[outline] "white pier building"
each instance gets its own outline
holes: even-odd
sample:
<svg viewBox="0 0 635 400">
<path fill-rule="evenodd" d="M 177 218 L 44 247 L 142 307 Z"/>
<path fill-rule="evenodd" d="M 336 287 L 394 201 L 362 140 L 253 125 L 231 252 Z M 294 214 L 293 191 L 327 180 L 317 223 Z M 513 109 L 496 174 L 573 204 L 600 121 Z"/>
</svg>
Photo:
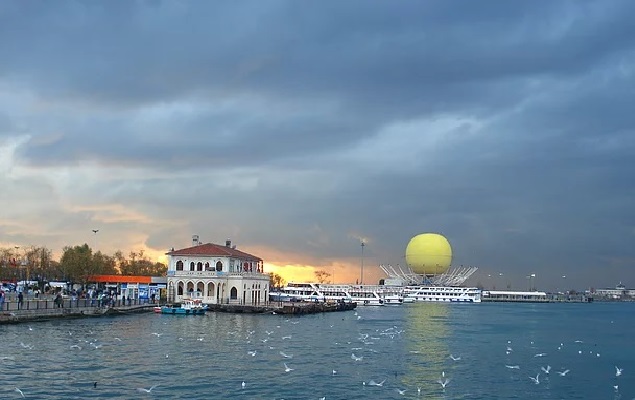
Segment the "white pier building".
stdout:
<svg viewBox="0 0 635 400">
<path fill-rule="evenodd" d="M 192 246 L 187 248 L 168 251 L 167 294 L 169 302 L 180 302 L 185 299 L 199 299 L 206 304 L 232 304 L 255 305 L 264 304 L 268 302 L 270 276 L 263 271 L 263 260 L 256 256 L 237 250 L 228 239 L 224 246 L 211 243 L 201 243 L 197 234 L 192 237 Z"/>
</svg>

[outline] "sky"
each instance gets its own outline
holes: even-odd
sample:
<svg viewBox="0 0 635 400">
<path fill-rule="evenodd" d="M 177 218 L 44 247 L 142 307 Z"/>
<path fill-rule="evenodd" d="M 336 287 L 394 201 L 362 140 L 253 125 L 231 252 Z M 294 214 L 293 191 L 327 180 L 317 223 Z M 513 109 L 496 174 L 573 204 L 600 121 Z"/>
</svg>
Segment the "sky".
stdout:
<svg viewBox="0 0 635 400">
<path fill-rule="evenodd" d="M 633 1 L 344 1 L 299 2 L 295 1 L 16 1 L 0 1 L 0 247 L 37 245 L 52 249 L 58 258 L 64 247 L 86 243 L 102 252 L 143 250 L 159 261 L 170 248 L 188 248 L 195 233 L 202 242 L 223 243 L 229 238 L 241 250 L 264 258 L 267 271 L 279 273 L 288 280 L 312 280 L 315 269 L 331 272 L 338 283 L 360 279 L 362 261 L 365 284 L 384 277 L 378 264 L 404 265 L 405 247 L 412 236 L 426 232 L 442 233 L 453 246 L 453 264 L 479 267 L 467 284 L 525 289 L 532 273 L 538 289 L 613 287 L 619 282 L 635 288 L 635 112 L 635 26 Z"/>
</svg>

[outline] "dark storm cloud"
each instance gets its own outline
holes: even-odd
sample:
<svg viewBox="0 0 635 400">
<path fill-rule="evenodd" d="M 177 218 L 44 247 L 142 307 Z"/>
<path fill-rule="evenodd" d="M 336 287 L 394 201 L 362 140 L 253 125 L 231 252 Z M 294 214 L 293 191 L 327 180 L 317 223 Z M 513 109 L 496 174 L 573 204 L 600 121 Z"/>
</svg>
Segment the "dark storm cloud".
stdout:
<svg viewBox="0 0 635 400">
<path fill-rule="evenodd" d="M 111 179 L 103 199 L 142 207 L 149 192 L 162 194 L 144 209 L 158 216 L 173 213 L 192 220 L 191 230 L 209 237 L 215 228 L 239 232 L 239 240 L 326 257 L 357 254 L 356 232 L 373 238 L 367 250 L 381 262 L 399 263 L 408 237 L 425 230 L 446 233 L 455 247 L 457 263 L 515 272 L 521 278 L 531 268 L 555 269 L 633 266 L 635 254 L 629 245 L 634 234 L 633 189 L 626 182 L 635 174 L 632 103 L 635 31 L 633 2 L 553 1 L 527 2 L 352 2 L 180 2 L 4 2 L 0 9 L 0 84 L 6 80 L 38 99 L 23 104 L 21 113 L 0 114 L 0 127 L 18 127 L 35 138 L 19 148 L 19 155 L 37 167 L 94 162 L 106 167 L 132 167 L 174 173 L 157 177 Z M 358 160 L 355 155 L 366 141 L 378 138 L 392 127 L 407 143 L 395 151 L 421 151 L 401 159 L 393 151 L 390 134 L 372 156 Z M 400 132 L 396 126 L 404 122 L 445 119 L 472 120 L 474 126 L 453 128 L 440 134 L 426 124 L 418 134 Z M 238 184 L 223 186 L 224 196 L 218 196 L 219 172 L 246 169 L 232 177 Z M 323 248 L 307 245 L 311 232 L 326 232 L 332 240 Z M 164 226 L 150 241 L 167 248 L 176 244 Z M 615 270 L 609 279 L 616 280 L 618 272 L 635 280 L 632 269 Z M 218 216 L 215 210 L 243 206 L 242 210 Z M 213 215 L 213 230 L 197 215 Z M 378 167 L 385 158 L 403 168 Z M 436 136 L 439 144 L 427 147 L 421 144 Z M 41 135 L 53 135 L 55 140 L 34 140 Z M 189 178 L 177 173 L 193 171 Z"/>
<path fill-rule="evenodd" d="M 252 124 L 233 123 L 242 109 L 239 105 L 225 115 L 211 112 L 198 116 L 182 126 L 168 124 L 165 134 L 185 146 L 148 144 L 124 126 L 104 131 L 98 118 L 92 128 L 68 120 L 67 137 L 79 150 L 72 154 L 66 143 L 31 150 L 33 159 L 43 163 L 57 156 L 65 159 L 95 152 L 102 158 L 123 158 L 142 163 L 163 160 L 168 147 L 172 153 L 208 147 L 229 156 L 222 161 L 230 162 L 235 153 L 254 152 L 274 143 L 266 158 L 295 151 L 326 151 L 367 135 L 391 120 L 454 112 L 490 115 L 521 100 L 528 90 L 526 81 L 533 76 L 580 73 L 627 45 L 633 29 L 624 9 L 588 3 L 551 3 L 510 5 L 499 1 L 488 6 L 439 2 L 394 4 L 378 2 L 372 5 L 352 2 L 310 6 L 278 1 L 266 6 L 258 1 L 230 7 L 227 3 L 204 3 L 134 2 L 113 4 L 68 2 L 55 6 L 45 3 L 9 3 L 0 27 L 0 45 L 11 56 L 0 68 L 4 75 L 33 83 L 42 96 L 112 108 L 131 114 L 142 105 L 194 99 L 216 99 L 250 93 L 269 99 L 274 105 L 278 98 L 307 105 L 303 116 L 284 120 L 255 118 Z M 311 110 L 319 102 L 336 102 L 339 107 L 325 115 Z M 217 140 L 221 129 L 232 132 L 228 143 Z M 92 141 L 99 136 L 116 137 L 98 142 Z M 157 157 L 148 159 L 144 150 Z"/>
</svg>

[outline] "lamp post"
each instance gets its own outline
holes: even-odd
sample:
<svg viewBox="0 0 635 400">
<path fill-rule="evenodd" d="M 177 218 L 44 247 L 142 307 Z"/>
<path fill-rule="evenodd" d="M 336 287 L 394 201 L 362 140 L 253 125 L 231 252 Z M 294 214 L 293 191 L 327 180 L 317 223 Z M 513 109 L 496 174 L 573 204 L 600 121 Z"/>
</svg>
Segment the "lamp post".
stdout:
<svg viewBox="0 0 635 400">
<path fill-rule="evenodd" d="M 531 287 L 531 291 L 535 291 L 536 290 L 535 285 L 535 280 L 536 274 L 534 273 L 533 272 L 530 276 Z"/>
<path fill-rule="evenodd" d="M 17 288 L 17 284 L 18 280 L 21 276 L 20 270 L 21 264 L 19 253 L 20 246 L 14 246 L 16 250 L 16 258 L 15 262 L 16 270 L 16 290 Z"/>
<path fill-rule="evenodd" d="M 94 252 L 97 252 L 97 234 L 99 231 L 99 229 L 93 229 L 92 231 L 94 234 L 94 248 L 95 246 Z"/>
<path fill-rule="evenodd" d="M 363 285 L 363 280 L 364 262 L 364 250 L 365 244 L 363 240 L 361 242 L 361 262 L 360 281 L 360 285 Z"/>
</svg>

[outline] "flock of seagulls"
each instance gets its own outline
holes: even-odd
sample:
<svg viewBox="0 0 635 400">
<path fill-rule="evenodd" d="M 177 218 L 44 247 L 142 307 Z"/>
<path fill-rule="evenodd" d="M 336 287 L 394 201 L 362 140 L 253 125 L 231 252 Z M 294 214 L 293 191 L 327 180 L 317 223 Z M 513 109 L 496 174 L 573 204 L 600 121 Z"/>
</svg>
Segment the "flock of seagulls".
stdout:
<svg viewBox="0 0 635 400">
<path fill-rule="evenodd" d="M 543 385 L 549 381 L 552 371 L 560 378 L 567 378 L 572 370 L 556 365 L 555 371 L 550 364 L 543 361 L 553 362 L 552 355 L 547 351 L 536 352 L 532 350 L 528 355 L 526 347 L 516 352 L 512 346 L 512 341 L 508 340 L 505 349 L 506 360 L 503 364 L 510 374 L 526 379 L 534 385 Z M 282 342 L 294 343 L 293 334 L 275 335 L 275 330 L 267 330 L 258 333 L 254 330 L 249 330 L 245 333 L 237 331 L 229 333 L 245 343 L 247 357 L 271 357 L 269 350 L 274 350 L 280 355 L 284 372 L 292 377 L 303 370 L 302 359 L 303 354 L 299 354 L 297 359 L 292 360 L 294 356 Z M 373 331 L 366 327 L 360 332 L 356 342 L 352 340 L 333 344 L 350 349 L 350 359 L 346 361 L 343 357 L 334 362 L 334 366 L 346 367 L 342 376 L 335 367 L 330 369 L 330 376 L 334 377 L 345 376 L 351 376 L 350 371 L 369 362 L 373 362 L 373 353 L 379 352 L 372 346 L 379 341 L 388 339 L 392 340 L 400 338 L 404 331 L 395 326 L 382 330 L 377 329 Z M 444 369 L 436 380 L 420 381 L 421 386 L 402 385 L 395 372 L 395 380 L 382 377 L 362 381 L 362 385 L 369 390 L 388 390 L 403 396 L 422 396 L 422 385 L 428 392 L 434 384 L 440 393 L 455 386 L 449 377 Z M 111 346 L 115 343 L 102 343 L 95 340 L 85 340 L 69 331 L 69 337 L 76 337 L 75 342 L 68 347 L 78 352 L 98 350 L 105 346 Z M 454 368 L 474 362 L 466 354 L 460 355 L 453 353 L 447 355 L 444 365 L 450 369 L 450 376 Z M 618 380 L 624 374 L 624 369 L 615 365 L 615 380 L 613 388 L 617 393 L 619 389 Z M 156 384 L 148 388 L 142 387 L 135 388 L 139 392 L 151 395 L 160 386 Z M 24 343 L 26 338 L 19 342 L 19 346 L 26 351 L 33 350 L 35 345 Z M 254 385 L 250 385 L 247 381 L 241 381 L 239 390 L 253 390 Z M 22 389 L 15 387 L 16 396 L 29 397 Z M 145 333 L 163 340 L 164 333 L 160 332 Z M 557 346 L 557 351 L 564 351 L 567 347 L 564 342 Z M 421 350 L 410 350 L 412 354 L 425 354 L 425 347 Z M 0 360 L 14 361 L 15 357 L 8 356 L 2 356 Z M 593 357 L 600 357 L 600 353 L 596 351 L 590 352 Z M 292 325 L 300 324 L 299 320 L 287 321 Z M 590 353 L 576 348 L 579 355 Z M 114 336 L 113 341 L 122 342 L 120 338 Z M 583 345 L 582 341 L 575 340 L 574 344 Z M 204 338 L 199 336 L 196 340 L 203 342 Z M 256 335 L 263 333 L 267 336 L 263 338 Z M 28 326 L 28 331 L 34 331 L 33 327 Z M 533 340 L 530 348 L 536 348 Z M 521 358 L 517 358 L 521 353 L 526 355 Z M 94 389 L 97 389 L 97 382 L 94 382 Z M 276 327 L 282 331 L 280 324 Z M 165 358 L 170 357 L 165 352 Z M 290 360 L 291 366 L 285 360 Z M 543 365 L 536 365 L 539 361 Z M 324 400 L 326 396 L 318 398 Z M 184 341 L 183 337 L 177 340 Z"/>
</svg>

